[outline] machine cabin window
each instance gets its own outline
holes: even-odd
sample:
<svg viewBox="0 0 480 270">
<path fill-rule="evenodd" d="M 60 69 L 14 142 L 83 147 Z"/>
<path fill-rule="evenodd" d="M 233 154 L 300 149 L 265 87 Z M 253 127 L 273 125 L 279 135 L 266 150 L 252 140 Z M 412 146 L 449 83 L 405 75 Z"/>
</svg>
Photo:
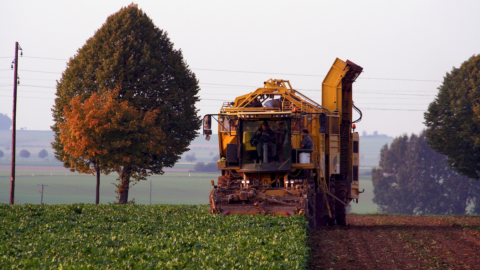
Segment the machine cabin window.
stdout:
<svg viewBox="0 0 480 270">
<path fill-rule="evenodd" d="M 273 120 L 269 119 L 261 119 L 259 120 L 243 120 L 241 125 L 242 129 L 242 138 L 241 169 L 247 171 L 287 171 L 291 169 L 291 128 L 290 119 Z"/>
</svg>

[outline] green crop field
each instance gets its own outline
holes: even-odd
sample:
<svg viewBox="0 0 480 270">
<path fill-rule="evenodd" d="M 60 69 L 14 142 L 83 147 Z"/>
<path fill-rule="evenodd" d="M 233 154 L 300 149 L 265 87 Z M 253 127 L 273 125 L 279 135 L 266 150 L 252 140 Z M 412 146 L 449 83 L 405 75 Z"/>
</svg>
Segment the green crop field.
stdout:
<svg viewBox="0 0 480 270">
<path fill-rule="evenodd" d="M 304 216 L 234 216 L 210 215 L 206 205 L 189 206 L 181 205 L 97 205 L 76 204 L 66 205 L 14 205 L 0 204 L 0 269 L 202 269 L 305 269 L 309 250 L 307 243 L 307 225 Z"/>
</svg>

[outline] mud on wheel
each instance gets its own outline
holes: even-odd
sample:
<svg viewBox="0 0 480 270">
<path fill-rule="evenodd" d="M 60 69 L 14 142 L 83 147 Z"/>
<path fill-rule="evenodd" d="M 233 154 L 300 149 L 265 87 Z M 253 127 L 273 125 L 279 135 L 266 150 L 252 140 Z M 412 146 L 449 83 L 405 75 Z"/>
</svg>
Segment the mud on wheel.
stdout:
<svg viewBox="0 0 480 270">
<path fill-rule="evenodd" d="M 339 201 L 335 199 L 335 218 L 337 225 L 345 226 L 346 224 L 346 206 Z M 337 179 L 335 187 L 335 196 L 342 201 L 346 203 L 347 196 L 346 187 L 346 181 Z"/>
</svg>

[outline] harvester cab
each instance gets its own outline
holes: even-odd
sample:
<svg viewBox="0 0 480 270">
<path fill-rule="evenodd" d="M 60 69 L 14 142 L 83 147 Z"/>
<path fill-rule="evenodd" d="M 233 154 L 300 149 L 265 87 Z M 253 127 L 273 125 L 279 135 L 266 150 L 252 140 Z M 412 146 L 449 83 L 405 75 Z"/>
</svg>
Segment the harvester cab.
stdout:
<svg viewBox="0 0 480 270">
<path fill-rule="evenodd" d="M 346 207 L 353 199 L 358 201 L 359 195 L 358 171 L 359 167 L 359 135 L 352 130 L 352 124 L 361 120 L 361 111 L 354 106 L 352 99 L 352 84 L 363 69 L 352 62 L 336 59 L 322 84 L 322 106 L 293 88 L 288 80 L 269 79 L 264 85 L 253 92 L 238 97 L 232 102 L 224 102 L 219 113 L 206 115 L 203 120 L 203 133 L 209 141 L 212 134 L 212 119 L 218 123 L 219 150 L 222 158 L 217 164 L 221 174 L 209 197 L 211 214 L 260 214 L 283 215 L 302 214 L 307 216 L 312 227 L 328 224 L 346 225 Z M 356 110 L 360 115 L 359 119 L 352 121 L 352 110 Z"/>
</svg>

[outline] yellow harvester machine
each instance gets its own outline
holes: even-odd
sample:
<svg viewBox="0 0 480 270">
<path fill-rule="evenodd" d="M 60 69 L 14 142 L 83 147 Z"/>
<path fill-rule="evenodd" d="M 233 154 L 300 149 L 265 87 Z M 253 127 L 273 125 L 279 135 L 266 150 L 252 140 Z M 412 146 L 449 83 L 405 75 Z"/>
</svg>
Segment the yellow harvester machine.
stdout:
<svg viewBox="0 0 480 270">
<path fill-rule="evenodd" d="M 311 227 L 323 225 L 346 225 L 346 208 L 352 200 L 359 200 L 359 135 L 354 130 L 354 123 L 361 119 L 361 112 L 354 106 L 352 98 L 352 85 L 363 69 L 350 61 L 336 59 L 322 84 L 322 101 L 321 105 L 291 87 L 290 81 L 273 79 L 264 82 L 264 86 L 250 93 L 236 98 L 234 102 L 224 102 L 219 114 L 206 115 L 203 120 L 203 133 L 209 139 L 212 132 L 212 118 L 218 122 L 218 131 L 220 155 L 221 159 L 217 164 L 221 174 L 216 184 L 212 179 L 213 188 L 210 196 L 210 213 L 215 214 L 260 214 L 283 215 L 301 214 L 307 216 Z M 302 139 L 307 129 L 314 147 L 302 147 Z M 360 119 L 352 121 L 352 108 L 360 114 Z"/>
</svg>

